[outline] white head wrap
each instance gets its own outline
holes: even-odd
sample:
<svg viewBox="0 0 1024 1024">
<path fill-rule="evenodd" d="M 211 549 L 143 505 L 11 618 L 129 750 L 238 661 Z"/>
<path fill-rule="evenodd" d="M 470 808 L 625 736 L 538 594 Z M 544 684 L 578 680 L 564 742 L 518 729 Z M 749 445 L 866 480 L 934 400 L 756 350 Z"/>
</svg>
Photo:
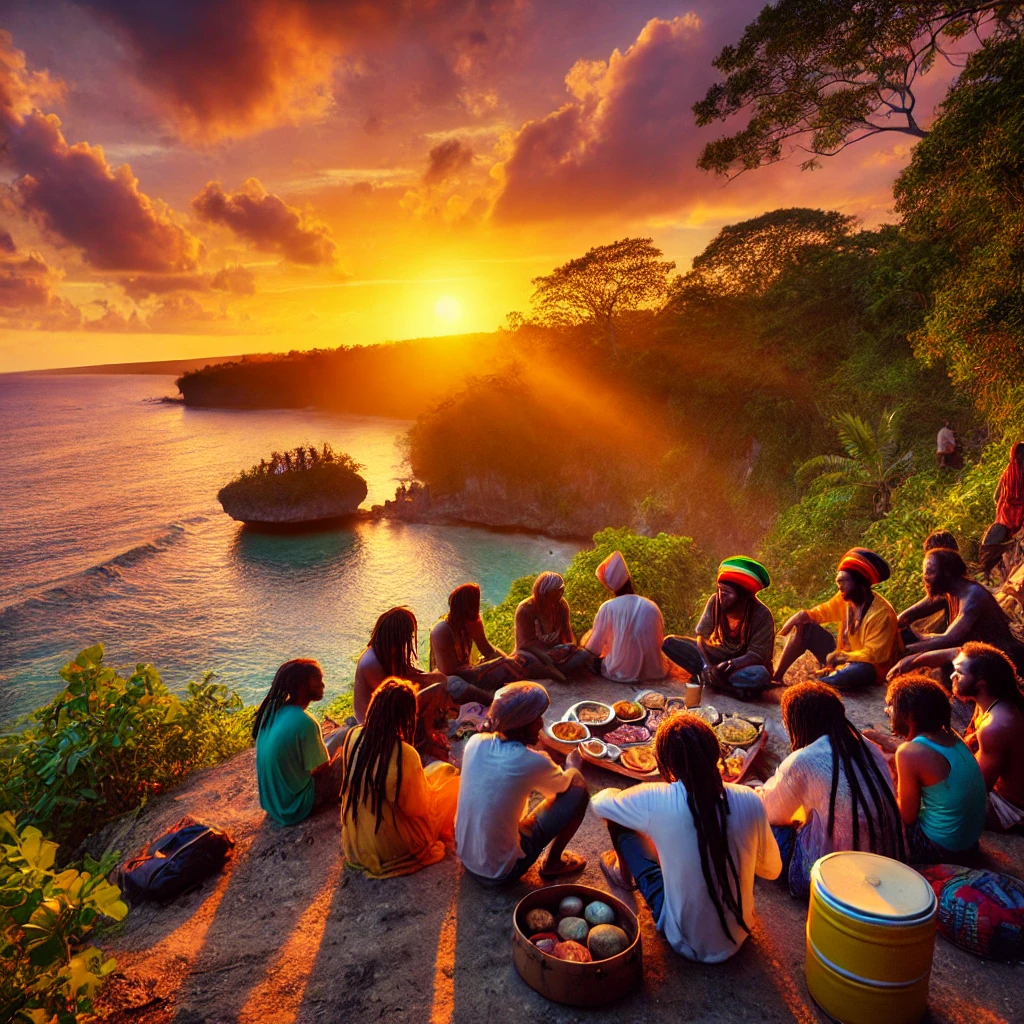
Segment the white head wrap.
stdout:
<svg viewBox="0 0 1024 1024">
<path fill-rule="evenodd" d="M 599 581 L 608 589 L 615 592 L 622 588 L 630 578 L 628 566 L 620 552 L 616 551 L 603 560 L 596 570 L 596 575 Z"/>
<path fill-rule="evenodd" d="M 561 575 L 552 571 L 544 571 L 537 576 L 533 585 L 532 592 L 534 599 L 537 600 L 559 591 L 564 591 L 565 587 L 564 580 Z"/>
</svg>

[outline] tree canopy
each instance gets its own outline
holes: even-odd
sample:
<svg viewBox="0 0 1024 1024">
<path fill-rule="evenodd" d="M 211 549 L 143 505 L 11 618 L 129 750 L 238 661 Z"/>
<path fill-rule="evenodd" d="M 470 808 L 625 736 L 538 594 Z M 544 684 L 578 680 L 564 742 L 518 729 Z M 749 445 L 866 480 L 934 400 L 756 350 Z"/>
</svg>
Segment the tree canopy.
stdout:
<svg viewBox="0 0 1024 1024">
<path fill-rule="evenodd" d="M 738 44 L 724 48 L 713 63 L 724 75 L 693 108 L 698 125 L 705 126 L 744 111 L 750 116 L 745 128 L 706 144 L 697 162 L 700 168 L 722 174 L 736 173 L 779 160 L 795 148 L 809 154 L 802 167 L 815 167 L 820 157 L 835 154 L 852 143 L 880 133 L 893 132 L 924 138 L 915 93 L 918 78 L 929 71 L 939 59 L 957 60 L 956 48 L 966 49 L 986 34 L 992 39 L 1019 35 L 1024 21 L 1021 4 L 985 0 L 981 2 L 938 0 L 908 3 L 903 0 L 780 0 L 766 7 L 745 30 Z"/>
<path fill-rule="evenodd" d="M 675 267 L 675 262 L 662 260 L 662 251 L 655 246 L 651 238 L 625 238 L 606 245 L 592 248 L 582 256 L 558 267 L 550 274 L 532 279 L 535 290 L 532 299 L 535 321 L 546 326 L 557 327 L 590 326 L 615 354 L 615 319 L 619 314 L 658 304 L 664 299 L 668 288 L 668 276 Z"/>
</svg>

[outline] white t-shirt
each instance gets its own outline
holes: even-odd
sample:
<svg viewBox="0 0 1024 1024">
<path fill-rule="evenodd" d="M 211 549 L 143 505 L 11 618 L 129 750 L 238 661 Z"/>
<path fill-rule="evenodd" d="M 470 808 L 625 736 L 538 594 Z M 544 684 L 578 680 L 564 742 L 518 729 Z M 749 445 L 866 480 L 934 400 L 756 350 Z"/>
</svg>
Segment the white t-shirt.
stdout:
<svg viewBox="0 0 1024 1024">
<path fill-rule="evenodd" d="M 546 797 L 555 797 L 570 786 L 571 776 L 558 767 L 547 754 L 532 749 L 517 741 L 506 740 L 494 733 L 481 733 L 469 738 L 464 751 L 455 826 L 457 852 L 467 870 L 483 878 L 498 879 L 508 874 L 523 853 L 520 843 L 519 823 L 525 815 L 530 794 L 536 790 Z"/>
<path fill-rule="evenodd" d="M 626 594 L 605 601 L 600 607 L 595 617 L 593 627 L 585 643 L 586 649 L 603 658 L 602 675 L 608 678 L 621 681 L 662 679 L 667 673 L 667 664 L 661 650 L 664 637 L 664 625 L 661 611 L 653 601 L 635 594 Z"/>
<path fill-rule="evenodd" d="M 956 442 L 955 435 L 951 429 L 944 427 L 937 433 L 936 449 L 938 453 L 948 454 L 956 451 Z"/>
<path fill-rule="evenodd" d="M 675 950 L 689 959 L 709 963 L 725 961 L 739 949 L 747 935 L 726 908 L 725 915 L 735 942 L 726 937 L 708 891 L 701 867 L 697 835 L 682 782 L 642 784 L 623 791 L 607 789 L 591 798 L 591 807 L 601 817 L 648 836 L 657 850 L 664 879 L 664 905 L 656 925 Z M 781 857 L 760 798 L 749 788 L 726 784 L 729 804 L 728 843 L 738 873 L 742 912 L 747 925 L 751 927 L 754 919 L 754 877 L 777 878 L 782 868 Z"/>
<path fill-rule="evenodd" d="M 820 857 L 832 852 L 854 849 L 851 791 L 841 761 L 836 797 L 833 837 L 830 843 L 827 830 L 832 776 L 832 746 L 828 736 L 821 736 L 812 743 L 789 754 L 770 779 L 757 791 L 763 801 L 771 824 L 786 825 L 801 818 L 804 823 L 798 838 L 805 855 L 804 860 L 808 866 Z M 891 776 L 881 750 L 871 742 L 866 742 L 867 748 L 889 793 L 894 793 Z M 859 849 L 869 850 L 869 837 L 864 808 L 859 804 Z M 859 768 L 855 766 L 860 790 L 871 800 L 868 787 Z M 892 856 L 891 852 L 881 849 L 874 852 Z"/>
</svg>

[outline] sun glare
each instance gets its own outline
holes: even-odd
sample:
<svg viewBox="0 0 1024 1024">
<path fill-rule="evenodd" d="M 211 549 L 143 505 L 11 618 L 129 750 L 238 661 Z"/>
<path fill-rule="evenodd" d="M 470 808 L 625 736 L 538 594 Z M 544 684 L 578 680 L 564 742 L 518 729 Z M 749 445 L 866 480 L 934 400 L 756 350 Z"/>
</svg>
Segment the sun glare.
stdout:
<svg viewBox="0 0 1024 1024">
<path fill-rule="evenodd" d="M 454 324 L 461 320 L 463 313 L 463 308 L 461 302 L 454 298 L 449 296 L 443 296 L 437 299 L 434 308 L 435 316 L 441 321 L 446 324 Z"/>
</svg>

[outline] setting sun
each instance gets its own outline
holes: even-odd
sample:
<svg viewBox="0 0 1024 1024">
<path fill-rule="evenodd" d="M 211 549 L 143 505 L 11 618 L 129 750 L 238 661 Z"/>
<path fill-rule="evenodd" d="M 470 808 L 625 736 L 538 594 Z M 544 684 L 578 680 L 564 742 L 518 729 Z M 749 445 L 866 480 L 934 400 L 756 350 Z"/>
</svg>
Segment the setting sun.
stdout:
<svg viewBox="0 0 1024 1024">
<path fill-rule="evenodd" d="M 443 296 L 437 299 L 434 308 L 435 316 L 444 323 L 449 325 L 457 323 L 462 319 L 463 313 L 463 308 L 461 303 L 456 299 L 449 296 Z"/>
</svg>

